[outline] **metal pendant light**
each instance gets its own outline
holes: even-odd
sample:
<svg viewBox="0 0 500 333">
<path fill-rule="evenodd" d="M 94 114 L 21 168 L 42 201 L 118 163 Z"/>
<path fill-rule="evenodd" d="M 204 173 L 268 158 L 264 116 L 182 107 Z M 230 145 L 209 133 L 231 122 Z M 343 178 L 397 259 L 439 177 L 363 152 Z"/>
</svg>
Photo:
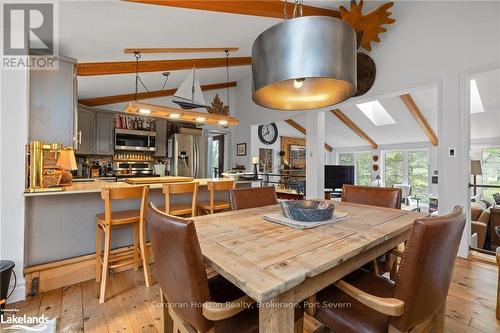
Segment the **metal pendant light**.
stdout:
<svg viewBox="0 0 500 333">
<path fill-rule="evenodd" d="M 346 23 L 339 19 L 323 16 L 313 16 L 299 17 L 288 20 L 284 21 L 271 27 L 258 36 L 254 42 L 252 49 L 252 69 L 253 75 L 252 98 L 255 103 L 267 108 L 283 110 L 304 110 L 320 108 L 339 103 L 353 96 L 356 92 L 356 35 L 354 30 Z"/>
</svg>

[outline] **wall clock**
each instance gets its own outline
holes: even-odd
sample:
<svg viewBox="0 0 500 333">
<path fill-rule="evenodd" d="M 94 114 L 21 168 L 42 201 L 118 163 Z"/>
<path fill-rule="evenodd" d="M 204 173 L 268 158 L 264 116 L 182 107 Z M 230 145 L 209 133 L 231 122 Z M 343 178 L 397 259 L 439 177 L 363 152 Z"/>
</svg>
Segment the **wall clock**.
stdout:
<svg viewBox="0 0 500 333">
<path fill-rule="evenodd" d="M 278 132 L 277 125 L 274 123 L 268 123 L 270 124 L 260 125 L 258 128 L 258 135 L 261 142 L 268 145 L 272 144 L 277 140 L 278 136 Z"/>
</svg>

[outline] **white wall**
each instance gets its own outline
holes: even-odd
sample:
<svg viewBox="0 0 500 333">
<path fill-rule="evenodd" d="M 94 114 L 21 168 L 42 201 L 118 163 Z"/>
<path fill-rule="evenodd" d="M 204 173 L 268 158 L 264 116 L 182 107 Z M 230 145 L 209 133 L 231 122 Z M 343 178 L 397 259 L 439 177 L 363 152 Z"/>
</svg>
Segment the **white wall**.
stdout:
<svg viewBox="0 0 500 333">
<path fill-rule="evenodd" d="M 394 4 L 393 13 L 396 23 L 387 27 L 388 32 L 381 35 L 382 42 L 375 45 L 371 55 L 377 66 L 377 76 L 373 89 L 362 98 L 382 95 L 427 84 L 437 83 L 439 88 L 439 153 L 438 163 L 441 171 L 439 182 L 439 213 L 449 212 L 457 204 L 467 207 L 468 179 L 469 168 L 468 164 L 469 136 L 468 116 L 462 90 L 461 79 L 465 73 L 475 68 L 497 63 L 500 58 L 500 3 L 481 1 L 399 1 Z M 236 91 L 238 95 L 236 116 L 242 122 L 235 132 L 235 142 L 250 141 L 250 124 L 290 117 L 290 114 L 268 110 L 255 106 L 251 100 L 251 77 L 244 82 L 240 83 Z M 467 256 L 470 225 L 465 229 L 459 255 Z M 448 157 L 448 148 L 456 148 L 457 157 Z M 482 18 L 477 21 L 470 18 Z"/>
<path fill-rule="evenodd" d="M 5 70 L 0 72 L 1 105 L 0 114 L 0 234 L 0 259 L 15 261 L 15 270 L 18 280 L 18 285 L 14 293 L 9 300 L 9 303 L 24 299 L 25 292 L 23 275 L 24 261 L 24 235 L 25 209 L 23 193 L 24 187 L 24 147 L 27 142 L 28 134 L 28 72 L 21 70 Z M 14 279 L 11 278 L 11 285 Z"/>
</svg>

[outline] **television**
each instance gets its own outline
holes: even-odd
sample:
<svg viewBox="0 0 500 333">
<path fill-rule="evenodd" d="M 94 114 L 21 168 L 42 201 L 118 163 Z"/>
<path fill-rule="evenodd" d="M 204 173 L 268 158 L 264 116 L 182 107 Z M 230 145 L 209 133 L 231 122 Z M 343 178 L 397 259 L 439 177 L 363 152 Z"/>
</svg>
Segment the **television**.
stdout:
<svg viewBox="0 0 500 333">
<path fill-rule="evenodd" d="M 353 185 L 354 183 L 354 166 L 336 165 L 325 165 L 325 189 L 331 189 L 336 190 L 334 189 L 342 188 L 344 184 L 348 184 Z"/>
</svg>

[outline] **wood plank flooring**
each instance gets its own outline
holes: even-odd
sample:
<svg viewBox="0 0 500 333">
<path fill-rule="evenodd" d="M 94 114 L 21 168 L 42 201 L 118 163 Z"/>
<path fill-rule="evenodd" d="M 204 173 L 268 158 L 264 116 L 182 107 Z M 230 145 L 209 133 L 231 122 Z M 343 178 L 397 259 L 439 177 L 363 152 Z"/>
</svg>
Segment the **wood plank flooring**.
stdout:
<svg viewBox="0 0 500 333">
<path fill-rule="evenodd" d="M 159 289 L 156 284 L 150 288 L 146 288 L 142 272 L 127 271 L 111 275 L 109 282 L 109 296 L 107 302 L 103 305 L 98 305 L 98 297 L 99 285 L 92 280 L 44 293 L 26 301 L 8 305 L 8 308 L 15 308 L 19 310 L 15 316 L 27 315 L 31 316 L 44 314 L 51 318 L 57 317 L 57 332 L 93 332 L 97 333 L 106 332 L 158 332 L 160 327 Z M 461 259 L 457 259 L 452 283 L 449 293 L 446 309 L 446 332 L 466 333 L 471 332 L 481 332 L 485 333 L 500 332 L 500 321 L 496 321 L 495 314 L 497 283 L 497 267 L 479 262 Z M 308 333 L 315 331 L 319 326 L 313 319 L 306 317 L 303 332 Z"/>
</svg>

